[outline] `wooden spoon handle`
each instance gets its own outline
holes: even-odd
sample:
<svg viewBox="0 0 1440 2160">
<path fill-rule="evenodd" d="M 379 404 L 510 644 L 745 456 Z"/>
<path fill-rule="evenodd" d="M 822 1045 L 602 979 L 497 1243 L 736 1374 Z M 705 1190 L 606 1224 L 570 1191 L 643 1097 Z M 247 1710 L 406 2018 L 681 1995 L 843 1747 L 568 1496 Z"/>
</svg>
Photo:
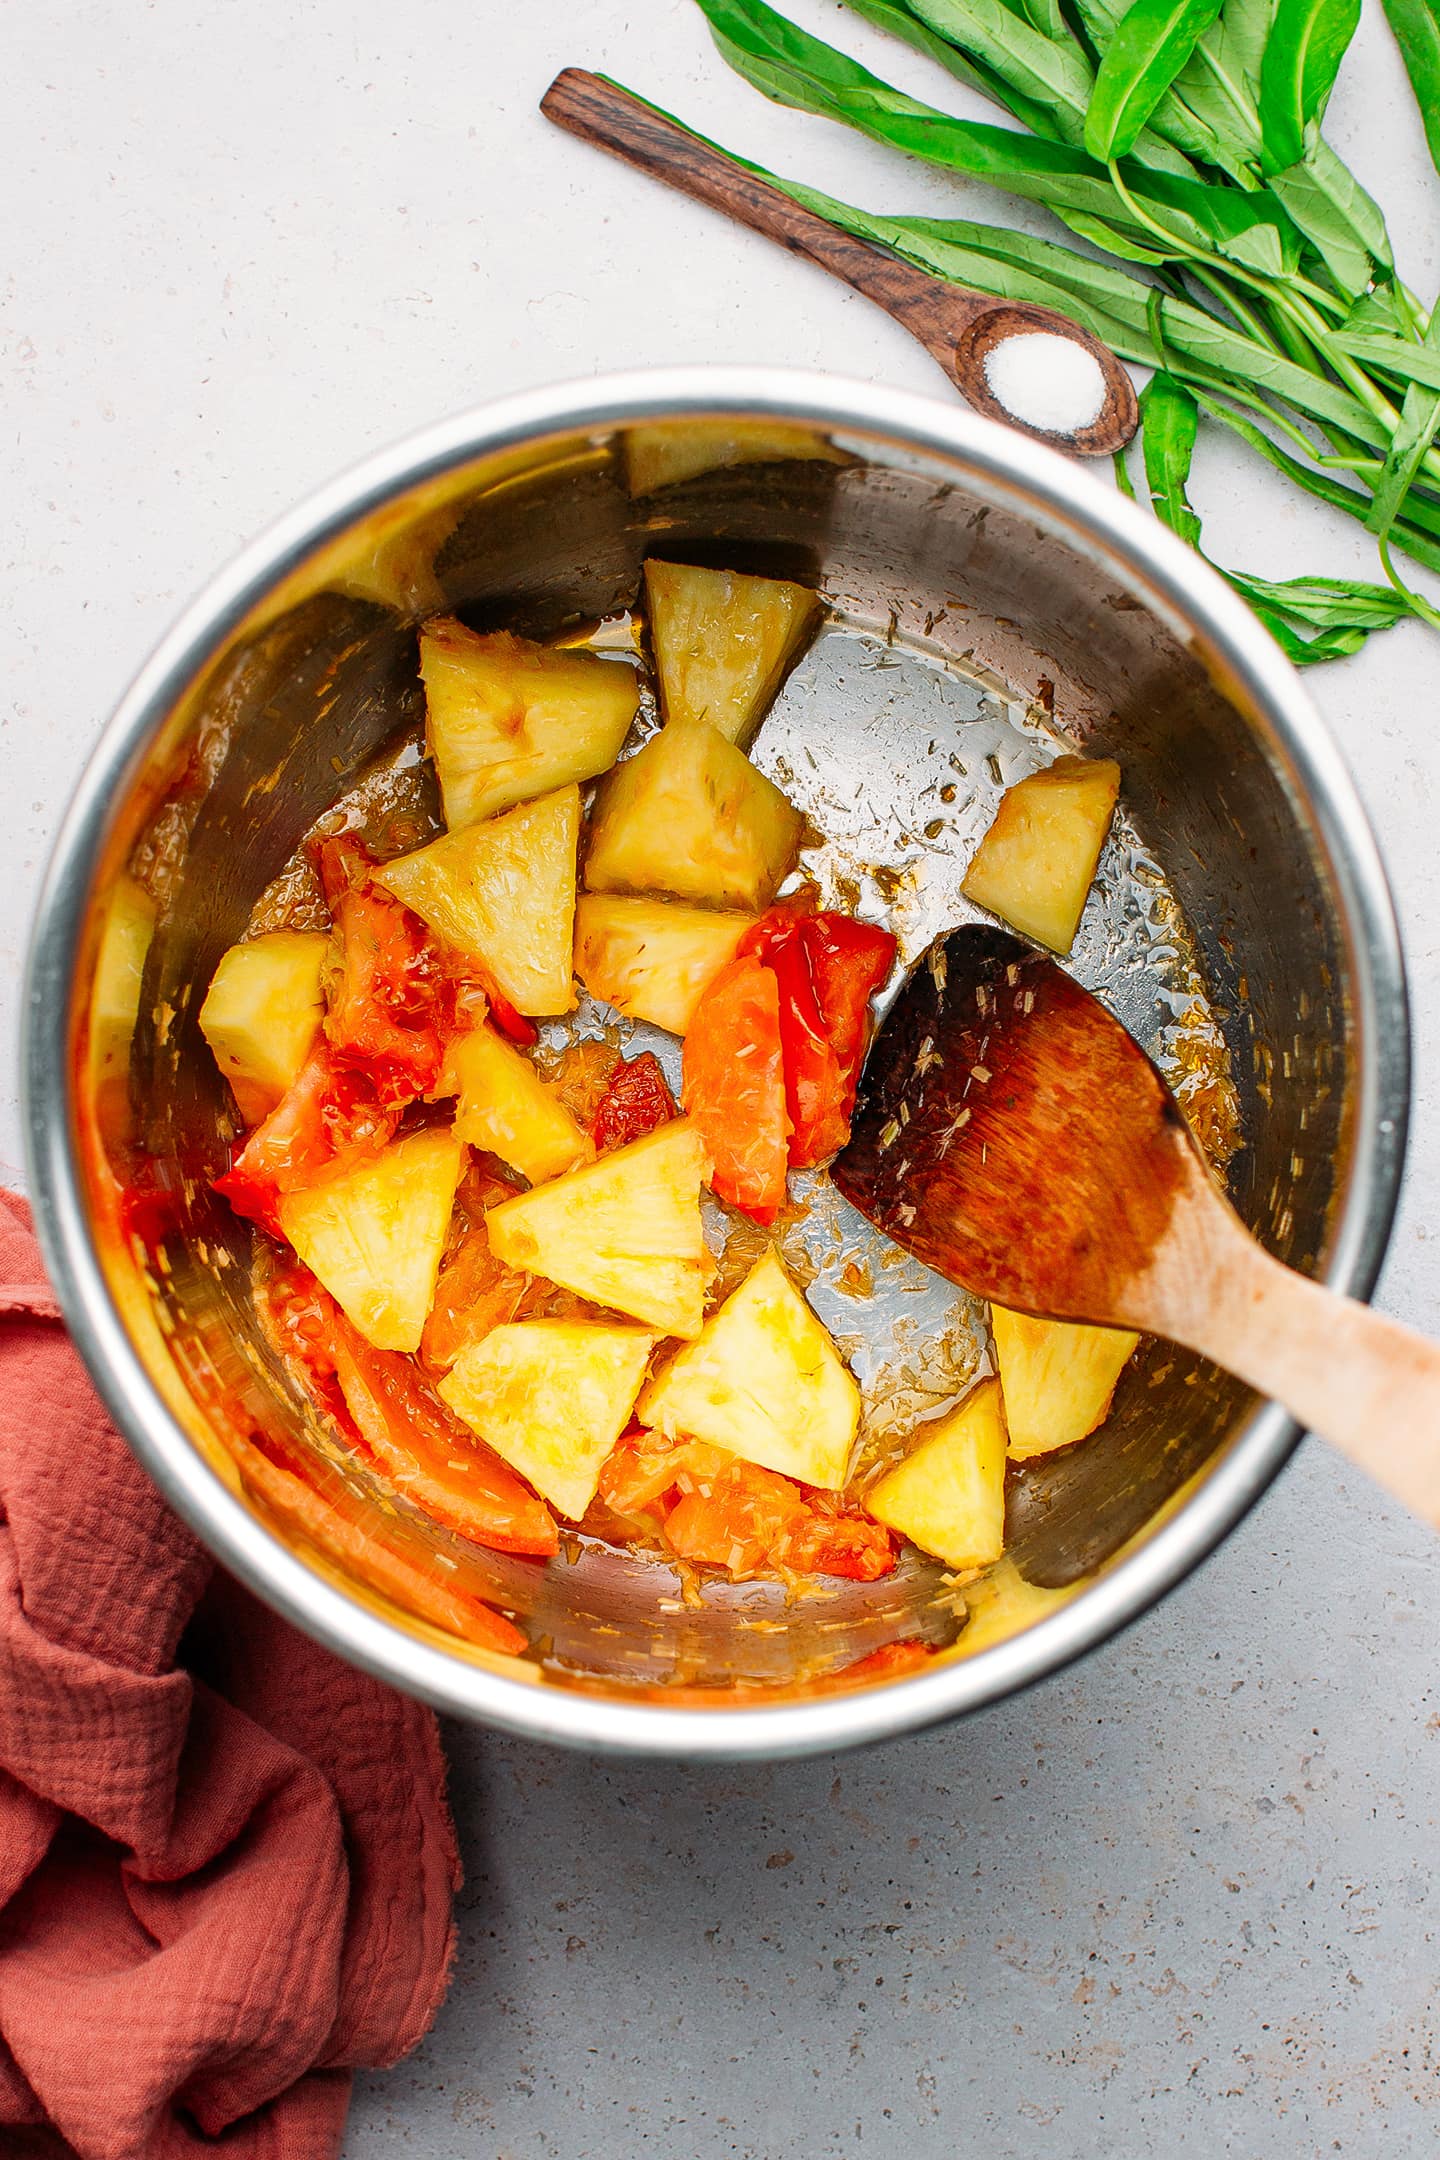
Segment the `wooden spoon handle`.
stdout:
<svg viewBox="0 0 1440 2160">
<path fill-rule="evenodd" d="M 1198 1314 L 1183 1339 L 1288 1408 L 1300 1422 L 1332 1445 L 1425 1520 L 1440 1529 L 1440 1347 L 1402 1325 L 1285 1268 L 1242 1233 L 1226 1253 L 1223 1277 L 1214 1282 L 1203 1321 Z"/>
<path fill-rule="evenodd" d="M 953 353 L 955 338 L 970 320 L 996 305 L 991 297 L 947 285 L 865 241 L 843 232 L 629 93 L 588 71 L 570 68 L 558 75 L 541 101 L 541 111 L 557 125 L 818 264 L 892 314 L 935 352 Z"/>
</svg>

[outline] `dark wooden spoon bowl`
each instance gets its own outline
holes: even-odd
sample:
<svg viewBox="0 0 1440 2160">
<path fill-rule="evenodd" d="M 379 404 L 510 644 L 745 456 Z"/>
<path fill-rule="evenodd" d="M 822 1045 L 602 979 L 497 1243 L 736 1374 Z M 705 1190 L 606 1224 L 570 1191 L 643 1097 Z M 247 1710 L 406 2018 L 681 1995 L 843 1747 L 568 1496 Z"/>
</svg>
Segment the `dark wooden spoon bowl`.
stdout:
<svg viewBox="0 0 1440 2160">
<path fill-rule="evenodd" d="M 923 345 L 974 409 L 1054 447 L 1082 455 L 1107 456 L 1131 441 L 1139 421 L 1136 395 L 1128 371 L 1110 349 L 1066 315 L 1039 304 L 1007 302 L 934 276 L 816 216 L 729 157 L 602 77 L 572 67 L 556 77 L 541 102 L 541 111 L 555 124 L 816 263 L 885 310 Z M 985 365 L 987 353 L 1007 338 L 1037 332 L 1062 337 L 1082 347 L 1099 365 L 1105 380 L 1104 403 L 1092 423 L 1068 432 L 1039 428 L 1003 405 L 990 388 Z"/>
<path fill-rule="evenodd" d="M 1392 1321 L 1287 1269 L 1262 1250 L 1214 1181 L 1163 1077 L 1114 1017 L 1055 962 L 1004 931 L 968 925 L 935 944 L 901 991 L 870 1051 L 851 1141 L 832 1167 L 841 1194 L 900 1245 L 973 1293 L 1039 1316 L 1131 1328 L 1186 1344 L 1277 1400 L 1424 1518 L 1440 1528 L 1440 1348 Z"/>
</svg>

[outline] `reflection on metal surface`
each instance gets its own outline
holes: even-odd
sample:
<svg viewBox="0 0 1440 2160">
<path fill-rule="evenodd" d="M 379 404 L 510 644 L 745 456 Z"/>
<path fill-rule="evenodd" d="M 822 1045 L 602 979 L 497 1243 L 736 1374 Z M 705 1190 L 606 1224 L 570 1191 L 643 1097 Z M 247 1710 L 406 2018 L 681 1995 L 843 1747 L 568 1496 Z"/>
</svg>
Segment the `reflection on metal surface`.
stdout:
<svg viewBox="0 0 1440 2160">
<path fill-rule="evenodd" d="M 887 852 L 866 840 L 877 815 L 892 847 L 885 870 L 912 950 L 948 918 L 971 839 L 998 787 L 1044 753 L 1047 728 L 1121 761 L 1126 813 L 1076 963 L 1154 1050 L 1212 1083 L 1228 1059 L 1246 1141 L 1229 1172 L 1237 1203 L 1271 1249 L 1302 1266 L 1331 1255 L 1343 1281 L 1368 1286 L 1389 1224 L 1406 1101 L 1404 998 L 1382 880 L 1345 776 L 1296 683 L 1249 617 L 1191 557 L 1059 459 L 948 410 L 874 391 L 778 378 L 699 376 L 536 395 L 429 437 L 331 492 L 221 583 L 137 685 L 85 781 L 47 890 L 31 979 L 30 1108 L 40 1223 L 73 1327 L 117 1415 L 166 1491 L 239 1573 L 347 1653 L 448 1707 L 556 1739 L 712 1753 L 826 1748 L 976 1705 L 1073 1655 L 1161 1591 L 1225 1530 L 1283 1459 L 1292 1435 L 1282 1415 L 1158 1347 L 1126 1379 L 1101 1439 L 1026 1469 L 1011 1493 L 1011 1554 L 1038 1624 L 929 1676 L 765 1714 L 636 1708 L 622 1690 L 571 1696 L 443 1639 L 284 1549 L 201 1465 L 228 1417 L 250 1432 L 300 1415 L 253 1322 L 246 1234 L 208 1194 L 227 1131 L 223 1092 L 198 1035 L 197 1010 L 215 963 L 317 817 L 420 723 L 412 617 L 441 597 L 468 620 L 556 636 L 632 606 L 647 552 L 820 582 L 842 623 L 790 683 L 755 753 L 802 798 L 831 843 L 823 874 L 864 882 Z M 558 1660 L 633 1675 L 669 1658 L 693 1676 L 824 1669 L 902 1632 L 953 1633 L 954 1593 L 923 1567 L 880 1598 L 846 1592 L 827 1615 L 773 1612 L 753 1587 L 666 1615 L 649 1567 L 585 1550 L 541 1575 L 530 1562 L 505 1590 Z M 101 912 L 127 865 L 156 909 L 130 1066 L 150 1245 L 126 1230 L 100 1164 L 80 1175 L 73 1104 L 55 1100 L 55 1075 L 75 1072 Z M 883 1439 L 885 1403 L 940 1402 L 980 1350 L 973 1318 L 944 1286 L 905 1287 L 898 1267 L 876 1306 L 894 1361 L 866 1349 L 872 1430 Z M 619 437 L 688 409 L 711 430 L 704 466 L 632 494 Z M 880 1255 L 856 1260 L 837 1203 L 817 1205 L 809 1237 L 816 1306 L 843 1333 L 851 1285 L 887 1272 Z M 715 464 L 714 442 L 779 422 L 843 441 L 847 456 Z M 466 1552 L 397 1508 L 397 1534 L 494 1583 L 497 1557 Z M 426 815 L 424 772 L 405 749 L 375 800 Z M 905 1299 L 952 1317 L 899 1346 Z M 1210 1457 L 1183 1507 L 1152 1535 L 1148 1519 Z M 1069 1585 L 1123 1546 L 1124 1558 L 1061 1602 L 1036 1586 Z M 113 1128 L 122 1180 L 141 1167 Z"/>
</svg>

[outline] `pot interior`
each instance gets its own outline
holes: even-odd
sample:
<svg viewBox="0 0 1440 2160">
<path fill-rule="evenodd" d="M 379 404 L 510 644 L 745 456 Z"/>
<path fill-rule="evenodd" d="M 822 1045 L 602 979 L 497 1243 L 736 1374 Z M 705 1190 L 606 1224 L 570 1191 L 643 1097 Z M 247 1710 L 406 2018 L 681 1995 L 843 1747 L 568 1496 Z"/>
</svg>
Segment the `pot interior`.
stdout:
<svg viewBox="0 0 1440 2160">
<path fill-rule="evenodd" d="M 1238 1142 L 1224 1172 L 1236 1206 L 1273 1253 L 1313 1271 L 1347 1175 L 1353 1067 L 1347 954 L 1322 845 L 1273 740 L 1159 596 L 1018 486 L 888 440 L 716 418 L 547 437 L 428 479 L 327 541 L 205 658 L 112 814 L 74 1003 L 74 1107 L 92 1221 L 117 1307 L 173 1415 L 254 1511 L 266 1513 L 233 1466 L 232 1436 L 316 1435 L 254 1320 L 249 1232 L 208 1190 L 235 1126 L 197 1023 L 214 965 L 335 799 L 363 782 L 378 802 L 398 788 L 421 820 L 436 814 L 416 748 L 423 722 L 414 625 L 438 610 L 535 637 L 622 641 L 647 554 L 791 577 L 821 589 L 833 622 L 787 686 L 755 749 L 862 879 L 909 870 L 909 951 L 970 913 L 957 883 L 999 788 L 1037 758 L 1046 733 L 1121 763 L 1123 816 L 1074 963 L 1172 1070 L 1189 1028 Z M 777 1584 L 689 1592 L 667 1569 L 576 1540 L 545 1568 L 469 1547 L 368 1486 L 365 1470 L 320 1439 L 323 1480 L 367 1492 L 421 1561 L 513 1608 L 537 1645 L 539 1662 L 492 1661 L 526 1681 L 625 1696 L 699 1683 L 722 1715 L 725 1681 L 807 1690 L 886 1642 L 919 1637 L 962 1654 L 1076 1593 L 1211 1464 L 1254 1407 L 1241 1387 L 1186 1353 L 1150 1343 L 1124 1375 L 1109 1422 L 1092 1441 L 1011 1473 L 1004 1572 L 967 1601 L 937 1568 L 909 1563 L 890 1581 L 791 1606 Z M 878 1305 L 853 1331 L 890 1330 L 908 1296 L 912 1346 L 943 1322 L 960 1346 L 947 1369 L 952 1393 L 984 1346 L 948 1285 L 885 1285 L 885 1256 L 868 1252 Z M 875 1352 L 870 1396 L 878 1427 L 945 1398 L 947 1374 Z M 312 1567 L 413 1634 L 483 1665 L 486 1654 L 444 1636 L 296 1533 L 271 1525 Z M 831 1236 L 832 1273 L 862 1250 L 857 1217 Z"/>
</svg>

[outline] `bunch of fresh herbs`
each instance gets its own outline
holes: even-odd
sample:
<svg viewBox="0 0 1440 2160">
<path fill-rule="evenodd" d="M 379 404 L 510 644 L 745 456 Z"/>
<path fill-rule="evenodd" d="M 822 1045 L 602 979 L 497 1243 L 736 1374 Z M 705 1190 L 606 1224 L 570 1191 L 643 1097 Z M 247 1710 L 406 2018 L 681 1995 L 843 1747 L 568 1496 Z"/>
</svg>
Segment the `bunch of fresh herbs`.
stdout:
<svg viewBox="0 0 1440 2160">
<path fill-rule="evenodd" d="M 1294 660 L 1314 663 L 1357 651 L 1370 633 L 1413 613 L 1440 628 L 1440 614 L 1397 570 L 1396 553 L 1440 571 L 1440 306 L 1428 312 L 1398 277 L 1383 214 L 1320 133 L 1326 105 L 1359 18 L 1360 0 L 1110 0 L 845 0 L 855 13 L 905 40 L 1007 111 L 1022 129 L 968 121 L 905 95 L 758 0 L 699 0 L 724 59 L 774 101 L 843 122 L 893 147 L 1043 205 L 1096 253 L 969 220 L 873 215 L 751 165 L 801 204 L 929 271 L 1007 299 L 1058 306 L 1127 359 L 1156 371 L 1141 398 L 1144 477 L 1155 512 L 1198 549 L 1202 528 L 1186 492 L 1200 414 L 1229 428 L 1301 488 L 1359 521 L 1375 536 L 1386 584 L 1307 576 L 1278 582 L 1226 572 Z M 1423 114 L 1431 153 L 1440 169 L 1440 0 L 1383 0 Z M 1117 475 L 1133 493 L 1123 455 Z"/>
</svg>

